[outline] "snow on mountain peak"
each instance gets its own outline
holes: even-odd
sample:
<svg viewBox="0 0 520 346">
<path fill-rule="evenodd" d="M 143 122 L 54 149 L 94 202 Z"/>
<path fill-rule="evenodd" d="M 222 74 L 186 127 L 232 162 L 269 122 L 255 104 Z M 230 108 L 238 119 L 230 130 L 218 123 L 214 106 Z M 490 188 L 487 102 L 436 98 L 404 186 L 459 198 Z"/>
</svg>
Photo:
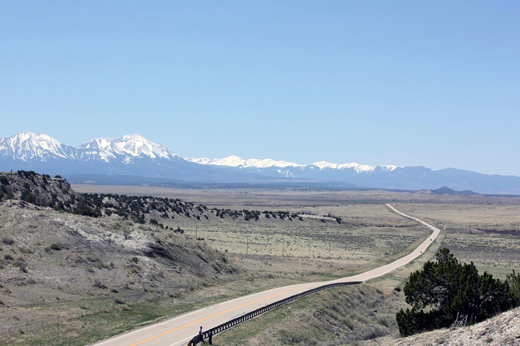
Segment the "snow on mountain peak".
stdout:
<svg viewBox="0 0 520 346">
<path fill-rule="evenodd" d="M 397 166 L 375 166 L 363 165 L 356 163 L 337 164 L 324 161 L 317 162 L 310 165 L 304 165 L 291 162 L 279 161 L 268 159 L 251 159 L 245 160 L 237 156 L 231 156 L 221 159 L 213 158 L 215 159 L 201 158 L 185 158 L 185 160 L 196 163 L 206 165 L 214 165 L 236 167 L 251 167 L 260 168 L 281 167 L 279 168 L 296 167 L 303 168 L 308 167 L 312 169 L 317 166 L 320 170 L 327 169 L 339 170 L 348 169 L 352 169 L 359 173 L 360 172 L 366 172 L 373 171 L 378 167 L 381 169 L 391 171 L 399 167 Z"/>
<path fill-rule="evenodd" d="M 211 159 L 204 157 L 200 158 L 184 158 L 185 160 L 196 163 L 205 165 L 212 161 L 211 160 Z"/>
<path fill-rule="evenodd" d="M 176 157 L 174 153 L 166 147 L 152 142 L 137 134 L 131 134 L 116 138 L 102 138 L 94 139 L 80 146 L 79 148 L 87 149 L 86 153 L 87 156 L 98 157 L 107 162 L 121 155 L 126 157 L 124 161 L 126 163 L 131 162 L 131 157 L 141 157 L 146 156 L 154 159 L 159 158 L 170 159 Z"/>
<path fill-rule="evenodd" d="M 75 147 L 62 144 L 48 135 L 34 133 L 25 131 L 16 135 L 0 139 L 0 156 L 7 157 L 17 160 L 28 161 L 33 160 L 46 161 L 51 158 L 58 159 L 76 159 L 89 161 L 96 160 L 100 160 L 108 162 L 122 156 L 121 162 L 126 163 L 131 162 L 133 158 L 142 157 L 169 159 L 178 158 L 173 152 L 166 147 L 152 142 L 137 134 L 126 135 L 118 138 L 100 138 L 91 140 L 81 146 Z"/>
<path fill-rule="evenodd" d="M 375 169 L 375 166 L 363 165 L 356 163 L 350 163 L 342 164 L 330 163 L 325 161 L 321 161 L 319 162 L 313 163 L 313 165 L 319 167 L 321 171 L 322 170 L 326 168 L 333 169 L 353 169 L 357 172 L 361 172 L 372 171 Z"/>
<path fill-rule="evenodd" d="M 381 166 L 376 166 L 364 165 L 356 163 L 348 163 L 342 164 L 330 163 L 325 161 L 321 161 L 311 164 L 317 167 L 321 170 L 328 168 L 337 170 L 348 169 L 353 169 L 357 172 L 367 172 L 374 171 L 378 167 L 386 171 L 393 171 L 400 166 L 391 165 Z"/>
<path fill-rule="evenodd" d="M 233 167 L 243 166 L 245 164 L 245 160 L 244 160 L 237 156 L 231 156 L 221 159 L 211 159 L 203 157 L 204 158 L 185 158 L 185 160 L 196 163 L 200 164 L 209 165 L 230 166 Z"/>
<path fill-rule="evenodd" d="M 65 159 L 74 157 L 74 152 L 73 147 L 67 146 L 62 144 L 53 138 L 47 135 L 25 131 L 10 137 L 0 139 L 0 155 L 5 156 L 9 156 L 15 159 L 19 159 L 23 161 L 27 161 L 36 158 L 40 158 L 41 161 L 45 161 L 50 157 L 55 157 Z"/>
<path fill-rule="evenodd" d="M 36 159 L 42 161 L 46 161 L 51 158 L 58 159 L 70 159 L 84 161 L 99 161 L 109 162 L 116 160 L 126 164 L 133 162 L 137 158 L 164 159 L 168 160 L 181 159 L 165 146 L 154 143 L 137 134 L 131 134 L 115 138 L 110 137 L 93 139 L 77 147 L 64 145 L 47 135 L 34 133 L 25 131 L 13 136 L 0 139 L 0 156 L 7 157 L 17 160 L 27 161 Z M 264 169 L 269 168 L 285 168 L 287 171 L 277 170 L 287 176 L 293 175 L 287 168 L 330 170 L 353 170 L 357 172 L 370 172 L 375 170 L 392 171 L 399 166 L 372 166 L 355 163 L 336 164 L 322 161 L 307 165 L 269 159 L 251 159 L 245 160 L 237 156 L 232 155 L 221 159 L 197 158 L 185 158 L 185 160 L 199 164 L 246 168 Z"/>
<path fill-rule="evenodd" d="M 186 160 L 197 163 L 201 164 L 210 165 L 227 166 L 234 167 L 253 167 L 258 168 L 281 167 L 283 168 L 288 167 L 298 167 L 302 166 L 295 163 L 280 161 L 269 159 L 259 160 L 261 159 L 253 159 L 245 160 L 237 156 L 232 155 L 222 159 L 194 158 L 185 158 Z"/>
</svg>

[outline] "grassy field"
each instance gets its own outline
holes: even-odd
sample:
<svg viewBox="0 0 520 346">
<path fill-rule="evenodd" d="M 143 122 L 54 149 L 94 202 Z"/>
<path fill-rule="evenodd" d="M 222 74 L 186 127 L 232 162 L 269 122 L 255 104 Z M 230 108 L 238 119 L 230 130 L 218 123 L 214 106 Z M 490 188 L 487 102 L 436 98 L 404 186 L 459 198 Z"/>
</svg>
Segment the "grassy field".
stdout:
<svg viewBox="0 0 520 346">
<path fill-rule="evenodd" d="M 442 229 L 445 229 L 445 236 L 441 245 L 450 249 L 458 259 L 464 262 L 473 262 L 480 272 L 486 271 L 502 279 L 515 268 L 516 272 L 520 267 L 520 205 L 463 205 L 421 204 L 400 204 L 396 206 L 405 212 L 435 223 Z"/>
<path fill-rule="evenodd" d="M 447 247 L 462 261 L 474 261 L 478 268 L 503 278 L 511 269 L 519 267 L 520 236 L 518 232 L 520 204 L 513 198 L 494 198 L 427 195 L 379 191 L 356 192 L 348 191 L 212 190 L 189 190 L 143 187 L 73 185 L 76 191 L 176 198 L 210 207 L 207 218 L 196 219 L 183 216 L 160 219 L 160 214 L 148 216 L 158 218 L 164 227 L 134 224 L 115 215 L 96 219 L 43 210 L 37 211 L 5 207 L 0 209 L 0 239 L 12 239 L 15 244 L 0 243 L 2 286 L 0 290 L 0 332 L 8 344 L 32 345 L 47 344 L 80 345 L 199 307 L 252 292 L 295 283 L 338 278 L 365 271 L 403 256 L 420 243 L 430 232 L 417 224 L 390 211 L 384 204 L 391 203 L 399 210 L 427 221 L 445 230 L 424 256 L 405 267 L 371 282 L 369 287 L 314 295 L 294 304 L 295 308 L 267 314 L 244 324 L 256 333 L 240 332 L 239 326 L 218 336 L 219 343 L 228 345 L 237 340 L 242 344 L 256 345 L 263 339 L 275 344 L 300 342 L 335 344 L 354 335 L 357 343 L 374 335 L 396 333 L 394 313 L 404 304 L 401 288 L 412 270 L 418 270 L 440 246 Z M 146 256 L 127 255 L 120 258 L 91 248 L 89 244 L 70 240 L 73 246 L 58 250 L 51 248 L 82 225 L 91 229 L 106 247 L 118 242 L 125 244 L 126 235 L 153 243 L 179 245 L 196 258 L 212 252 L 212 257 L 196 265 L 206 269 L 196 275 L 188 268 L 176 271 Z M 246 220 L 242 217 L 218 217 L 212 208 L 239 210 L 284 211 L 303 217 L 287 219 L 260 217 L 258 221 Z M 50 282 L 37 278 L 39 262 L 57 273 Z M 211 264 L 234 268 L 231 274 L 214 274 Z M 367 296 L 353 317 L 349 315 L 350 303 Z M 329 322 L 321 325 L 314 314 L 322 306 Z M 337 311 L 332 302 L 339 299 L 347 303 Z M 29 264 L 28 273 L 22 272 L 20 258 Z M 290 326 L 303 326 L 302 333 L 295 335 Z M 173 233 L 170 228 L 185 230 L 184 234 Z M 200 248 L 193 253 L 189 247 Z"/>
<path fill-rule="evenodd" d="M 367 339 L 394 334 L 397 327 L 395 320 L 395 313 L 403 304 L 402 292 L 392 291 L 389 295 L 371 285 L 357 285 L 329 289 L 301 299 L 235 327 L 215 336 L 214 341 L 215 345 L 306 345 L 336 345 L 356 342 Z"/>
<path fill-rule="evenodd" d="M 0 233 L 2 257 L 0 307 L 3 311 L 0 331 L 9 344 L 38 345 L 43 343 L 70 345 L 80 345 L 198 307 L 257 291 L 306 281 L 330 279 L 360 272 L 403 255 L 428 234 L 425 230 L 391 212 L 382 203 L 309 208 L 304 212 L 314 214 L 316 218 L 296 218 L 292 221 L 261 217 L 258 221 L 227 217 L 221 218 L 209 211 L 208 218 L 195 219 L 183 216 L 161 220 L 163 227 L 148 224 L 140 225 L 114 215 L 97 219 L 38 208 L 19 208 L 6 206 L 0 209 Z M 155 243 L 164 246 L 172 244 L 191 253 L 193 264 L 177 267 L 137 252 L 136 246 Z M 237 268 L 232 274 L 212 274 L 210 265 L 227 266 L 219 256 L 224 256 L 230 268 Z M 333 218 L 319 216 L 327 213 L 335 213 L 343 219 L 340 224 Z M 189 265 L 208 267 L 198 274 Z M 170 230 L 182 228 L 186 232 L 181 235 Z M 290 210 L 277 205 L 269 210 Z M 115 323 L 106 323 L 108 318 Z"/>
<path fill-rule="evenodd" d="M 421 269 L 425 262 L 432 258 L 443 242 L 444 235 L 441 233 L 424 254 L 407 265 L 381 277 L 374 279 L 363 285 L 332 288 L 307 297 L 260 316 L 215 336 L 213 345 L 305 345 L 320 345 L 324 346 L 341 345 L 377 345 L 377 339 L 382 338 L 386 345 L 392 345 L 401 339 L 395 319 L 396 311 L 407 308 L 402 289 L 411 271 Z"/>
<path fill-rule="evenodd" d="M 351 291 L 344 290 L 345 298 L 338 303 L 347 306 L 352 299 L 359 301 L 354 310 L 365 310 L 365 318 L 381 315 L 378 320 L 366 320 L 360 325 L 356 325 L 350 320 L 343 320 L 341 332 L 331 333 L 340 317 L 331 320 L 327 323 L 317 323 L 312 320 L 312 311 L 319 311 L 323 309 L 331 309 L 332 305 L 328 300 L 318 295 L 311 296 L 303 303 L 292 306 L 290 310 L 281 309 L 262 319 L 249 321 L 235 330 L 227 331 L 215 337 L 216 344 L 229 345 L 259 345 L 263 343 L 275 345 L 289 344 L 310 345 L 345 345 L 349 344 L 362 345 L 378 345 L 377 337 L 383 336 L 381 343 L 388 345 L 397 343 L 400 339 L 395 323 L 395 313 L 402 307 L 406 307 L 402 293 L 402 289 L 411 271 L 420 269 L 427 260 L 432 258 L 440 247 L 449 247 L 457 258 L 464 262 L 473 261 L 481 272 L 485 270 L 502 279 L 514 268 L 517 272 L 520 267 L 518 252 L 520 238 L 517 230 L 520 220 L 520 207 L 516 205 L 448 204 L 394 204 L 399 210 L 423 219 L 441 228 L 444 231 L 424 255 L 406 266 L 384 276 L 370 281 L 369 285 L 385 296 L 385 302 L 377 302 L 378 314 L 371 312 L 368 305 Z M 382 314 L 389 305 L 394 314 Z M 346 310 L 343 315 L 351 318 L 356 315 Z M 299 326 L 294 329 L 287 326 Z M 247 337 L 249 330 L 253 334 Z"/>
<path fill-rule="evenodd" d="M 318 280 L 349 275 L 399 257 L 427 236 L 428 232 L 415 223 L 389 211 L 385 204 L 385 192 L 377 191 L 364 193 L 356 192 L 353 196 L 347 191 L 332 191 L 314 192 L 265 190 L 186 190 L 145 187 L 76 185 L 72 187 L 81 192 L 90 192 L 150 195 L 181 199 L 195 203 L 205 204 L 210 208 L 227 208 L 237 210 L 286 211 L 293 213 L 321 216 L 331 214 L 342 219 L 341 225 L 330 218 L 304 218 L 304 221 L 295 220 L 263 219 L 259 222 L 236 219 L 225 219 L 213 218 L 204 222 L 195 223 L 190 220 L 164 220 L 165 226 L 183 228 L 191 238 L 203 239 L 212 247 L 223 252 L 247 269 L 254 269 L 264 275 L 279 276 L 296 275 L 303 281 Z M 364 202 L 344 204 L 350 197 Z M 393 198 L 396 193 L 390 193 Z"/>
<path fill-rule="evenodd" d="M 259 207 L 287 207 L 294 208 L 341 205 L 348 204 L 367 204 L 405 202 L 413 203 L 442 204 L 481 204 L 490 205 L 497 204 L 516 205 L 520 204 L 520 197 L 510 197 L 502 196 L 490 198 L 480 195 L 469 196 L 447 195 L 437 195 L 408 192 L 396 192 L 379 190 L 361 191 L 343 191 L 327 190 L 293 189 L 289 188 L 281 190 L 267 189 L 184 189 L 160 187 L 138 186 L 90 185 L 74 184 L 73 189 L 79 192 L 98 193 L 109 193 L 141 196 L 148 195 L 163 197 L 178 198 L 196 203 L 204 204 L 211 207 L 215 206 L 230 207 L 240 206 Z"/>
</svg>

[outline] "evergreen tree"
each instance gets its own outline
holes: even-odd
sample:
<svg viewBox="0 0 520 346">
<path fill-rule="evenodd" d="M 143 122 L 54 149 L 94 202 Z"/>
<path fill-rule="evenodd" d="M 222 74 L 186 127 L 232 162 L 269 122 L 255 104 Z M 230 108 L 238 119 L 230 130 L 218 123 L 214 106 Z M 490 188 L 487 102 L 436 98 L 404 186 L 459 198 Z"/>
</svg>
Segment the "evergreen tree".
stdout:
<svg viewBox="0 0 520 346">
<path fill-rule="evenodd" d="M 411 273 L 409 279 L 404 288 L 407 303 L 411 305 L 413 309 L 401 310 L 396 317 L 400 331 L 403 336 L 411 335 L 422 331 L 446 327 L 452 324 L 458 316 L 466 315 L 470 323 L 481 321 L 498 313 L 509 309 L 519 304 L 520 300 L 520 295 L 515 298 L 514 294 L 520 293 L 520 276 L 511 275 L 507 282 L 502 282 L 486 272 L 480 276 L 473 263 L 467 264 L 461 264 L 448 249 L 442 248 L 436 255 L 436 262 L 426 262 L 421 270 Z"/>
</svg>

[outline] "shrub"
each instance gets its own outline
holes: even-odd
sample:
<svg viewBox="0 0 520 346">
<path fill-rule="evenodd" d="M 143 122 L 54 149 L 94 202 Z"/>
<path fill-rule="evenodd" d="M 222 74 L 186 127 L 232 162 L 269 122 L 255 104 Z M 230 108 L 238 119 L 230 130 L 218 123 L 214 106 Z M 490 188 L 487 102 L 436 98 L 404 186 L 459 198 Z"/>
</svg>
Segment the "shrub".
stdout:
<svg viewBox="0 0 520 346">
<path fill-rule="evenodd" d="M 33 204 L 36 200 L 36 198 L 34 194 L 28 189 L 27 188 L 21 192 L 21 199 L 26 202 Z"/>
<path fill-rule="evenodd" d="M 520 273 L 516 273 L 513 269 L 512 273 L 507 275 L 506 280 L 506 284 L 507 286 L 514 306 L 520 306 Z"/>
<path fill-rule="evenodd" d="M 184 230 L 180 229 L 180 227 L 176 227 L 178 228 L 175 230 L 174 229 L 174 233 L 177 233 L 184 234 Z"/>
<path fill-rule="evenodd" d="M 93 286 L 97 288 L 104 289 L 106 289 L 109 288 L 98 279 L 95 279 Z"/>
<path fill-rule="evenodd" d="M 469 323 L 483 320 L 517 305 L 510 289 L 511 285 L 494 278 L 489 273 L 479 274 L 474 264 L 461 264 L 448 249 L 442 248 L 436 255 L 436 262 L 426 262 L 421 270 L 411 273 L 409 279 L 404 288 L 407 303 L 413 308 L 397 313 L 396 318 L 401 335 L 406 336 L 432 329 L 448 327 L 454 322 L 458 315 L 462 316 L 466 315 L 470 318 Z M 520 276 L 517 281 L 520 283 Z"/>
<path fill-rule="evenodd" d="M 2 242 L 7 245 L 12 245 L 16 242 L 11 238 L 7 237 L 3 237 L 5 238 L 2 238 Z"/>
<path fill-rule="evenodd" d="M 368 325 L 367 327 L 356 330 L 352 332 L 349 336 L 349 340 L 370 340 L 385 336 L 391 333 L 389 329 L 387 328 L 376 325 Z"/>
<path fill-rule="evenodd" d="M 54 243 L 50 245 L 50 249 L 57 251 L 59 251 L 63 249 L 63 245 L 62 245 L 58 243 Z"/>
<path fill-rule="evenodd" d="M 13 265 L 19 267 L 21 271 L 25 272 L 26 273 L 28 272 L 27 265 L 27 264 L 23 258 L 21 258 L 13 262 Z"/>
</svg>

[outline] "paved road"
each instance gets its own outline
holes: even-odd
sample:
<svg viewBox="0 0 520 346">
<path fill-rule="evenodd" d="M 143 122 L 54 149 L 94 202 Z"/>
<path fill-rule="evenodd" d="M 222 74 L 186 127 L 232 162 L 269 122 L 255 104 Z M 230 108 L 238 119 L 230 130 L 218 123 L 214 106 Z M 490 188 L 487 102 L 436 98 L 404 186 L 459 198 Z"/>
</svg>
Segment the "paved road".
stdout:
<svg viewBox="0 0 520 346">
<path fill-rule="evenodd" d="M 189 340 L 198 333 L 199 326 L 203 326 L 204 330 L 209 329 L 258 308 L 299 293 L 331 283 L 356 281 L 366 281 L 381 276 L 406 264 L 418 257 L 427 249 L 440 232 L 437 228 L 417 218 L 409 216 L 397 210 L 393 206 L 386 204 L 390 209 L 402 216 L 416 221 L 432 230 L 432 234 L 411 253 L 391 263 L 357 275 L 326 282 L 319 282 L 287 286 L 245 296 L 194 311 L 145 327 L 98 342 L 92 345 L 99 346 L 135 346 L 139 345 L 148 346 L 169 346 L 186 345 Z"/>
</svg>

